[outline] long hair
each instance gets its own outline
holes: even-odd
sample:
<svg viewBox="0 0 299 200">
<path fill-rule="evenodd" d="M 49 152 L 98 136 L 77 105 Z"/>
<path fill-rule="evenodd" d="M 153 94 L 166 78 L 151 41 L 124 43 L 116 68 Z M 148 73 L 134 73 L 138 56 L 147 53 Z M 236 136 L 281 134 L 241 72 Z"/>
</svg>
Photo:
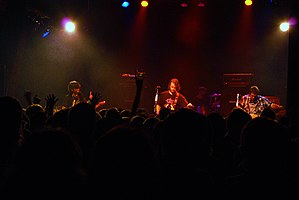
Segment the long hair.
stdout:
<svg viewBox="0 0 299 200">
<path fill-rule="evenodd" d="M 170 84 L 173 83 L 176 87 L 176 91 L 179 92 L 180 90 L 180 86 L 179 82 L 177 78 L 172 78 L 169 83 L 168 85 L 168 89 L 170 89 Z"/>
</svg>

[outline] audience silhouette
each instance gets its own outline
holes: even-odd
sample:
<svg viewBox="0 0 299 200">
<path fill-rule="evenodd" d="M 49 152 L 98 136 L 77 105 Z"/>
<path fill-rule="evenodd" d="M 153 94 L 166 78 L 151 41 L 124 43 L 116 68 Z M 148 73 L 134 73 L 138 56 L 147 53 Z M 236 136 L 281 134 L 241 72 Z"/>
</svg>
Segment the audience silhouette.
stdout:
<svg viewBox="0 0 299 200">
<path fill-rule="evenodd" d="M 79 102 L 69 108 L 55 109 L 55 105 L 59 100 L 54 94 L 50 94 L 45 98 L 47 106 L 43 106 L 37 101 L 32 101 L 31 94 L 27 94 L 28 104 L 23 108 L 19 101 L 13 97 L 7 96 L 0 97 L 1 122 L 0 147 L 0 186 L 1 192 L 8 192 L 13 196 L 21 195 L 28 197 L 32 196 L 32 188 L 39 192 L 55 194 L 75 195 L 82 194 L 87 197 L 94 195 L 99 198 L 110 199 L 169 199 L 173 198 L 190 199 L 217 199 L 221 198 L 238 199 L 255 199 L 268 198 L 298 199 L 299 174 L 298 167 L 299 160 L 298 111 L 277 121 L 272 111 L 264 109 L 260 116 L 253 119 L 243 110 L 235 107 L 226 118 L 216 111 L 205 115 L 190 109 L 183 108 L 175 112 L 169 112 L 169 109 L 161 109 L 158 116 L 150 116 L 146 110 L 139 107 L 143 79 L 136 78 L 136 94 L 131 110 L 116 107 L 106 108 L 96 111 L 96 105 L 101 97 L 96 92 L 94 102 Z"/>
</svg>

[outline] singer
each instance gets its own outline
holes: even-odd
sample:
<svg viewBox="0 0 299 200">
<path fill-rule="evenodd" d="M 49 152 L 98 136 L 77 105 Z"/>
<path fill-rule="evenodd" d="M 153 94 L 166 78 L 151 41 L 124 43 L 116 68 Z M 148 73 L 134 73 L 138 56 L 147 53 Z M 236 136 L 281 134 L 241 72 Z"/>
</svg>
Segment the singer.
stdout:
<svg viewBox="0 0 299 200">
<path fill-rule="evenodd" d="M 87 101 L 83 94 L 82 95 L 81 88 L 81 84 L 77 81 L 74 80 L 69 82 L 67 87 L 68 91 L 68 94 L 66 94 L 63 100 L 62 107 L 63 108 L 68 108 L 72 107 L 77 104 L 81 102 L 85 102 Z"/>
<path fill-rule="evenodd" d="M 70 108 L 81 102 L 85 103 L 89 103 L 94 106 L 95 106 L 95 110 L 106 103 L 106 101 L 100 101 L 100 100 L 102 97 L 99 93 L 90 91 L 89 94 L 88 100 L 86 99 L 81 90 L 81 85 L 78 81 L 74 80 L 73 80 L 69 82 L 67 87 L 68 91 L 63 100 L 61 107 L 61 109 Z"/>
<path fill-rule="evenodd" d="M 168 90 L 164 91 L 160 93 L 157 101 L 156 108 L 155 110 L 157 115 L 159 115 L 161 109 L 164 108 L 170 109 L 173 112 L 177 111 L 182 108 L 193 108 L 193 105 L 187 101 L 185 97 L 181 94 L 179 93 L 180 89 L 180 85 L 178 79 L 174 78 L 170 80 L 168 84 Z"/>
</svg>

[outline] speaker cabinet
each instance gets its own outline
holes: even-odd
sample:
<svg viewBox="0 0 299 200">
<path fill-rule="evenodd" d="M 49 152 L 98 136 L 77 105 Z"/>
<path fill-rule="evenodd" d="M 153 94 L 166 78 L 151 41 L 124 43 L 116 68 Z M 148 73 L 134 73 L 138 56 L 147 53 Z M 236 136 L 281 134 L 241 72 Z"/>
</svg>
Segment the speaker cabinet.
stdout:
<svg viewBox="0 0 299 200">
<path fill-rule="evenodd" d="M 225 117 L 229 115 L 229 114 L 236 105 L 237 97 L 238 94 L 240 98 L 241 96 L 247 94 L 251 85 L 253 84 L 253 80 L 254 74 L 250 73 L 234 73 L 230 74 L 223 74 L 223 86 L 221 96 L 221 114 Z"/>
<path fill-rule="evenodd" d="M 118 94 L 119 97 L 117 101 L 117 107 L 124 109 L 131 110 L 136 94 L 136 81 L 134 77 L 121 77 L 121 79 L 119 83 L 119 87 Z M 149 92 L 149 87 L 146 78 L 143 82 L 143 87 L 141 93 L 140 99 L 139 106 L 138 108 L 142 108 L 145 109 L 149 112 L 153 110 L 154 101 L 155 95 Z M 151 91 L 155 92 L 155 88 Z"/>
<path fill-rule="evenodd" d="M 136 89 L 135 78 L 127 77 L 123 77 L 120 82 L 119 84 L 119 88 L 120 90 L 118 91 L 119 95 L 120 99 L 119 97 L 118 107 L 130 110 L 132 106 L 136 91 Z"/>
</svg>

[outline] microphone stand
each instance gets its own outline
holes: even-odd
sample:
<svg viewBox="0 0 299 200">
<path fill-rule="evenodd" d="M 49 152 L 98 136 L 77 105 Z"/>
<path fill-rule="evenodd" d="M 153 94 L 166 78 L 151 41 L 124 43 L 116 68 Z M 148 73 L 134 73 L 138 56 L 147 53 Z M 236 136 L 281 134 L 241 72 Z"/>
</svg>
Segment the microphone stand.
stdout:
<svg viewBox="0 0 299 200">
<path fill-rule="evenodd" d="M 159 87 L 160 88 L 162 87 L 158 86 L 156 88 L 155 100 L 153 101 L 155 101 L 154 106 L 154 113 L 156 113 L 156 108 L 158 100 L 159 91 Z"/>
<path fill-rule="evenodd" d="M 236 105 L 234 106 L 238 107 L 239 105 L 239 95 L 240 97 L 239 93 L 237 94 Z"/>
</svg>

